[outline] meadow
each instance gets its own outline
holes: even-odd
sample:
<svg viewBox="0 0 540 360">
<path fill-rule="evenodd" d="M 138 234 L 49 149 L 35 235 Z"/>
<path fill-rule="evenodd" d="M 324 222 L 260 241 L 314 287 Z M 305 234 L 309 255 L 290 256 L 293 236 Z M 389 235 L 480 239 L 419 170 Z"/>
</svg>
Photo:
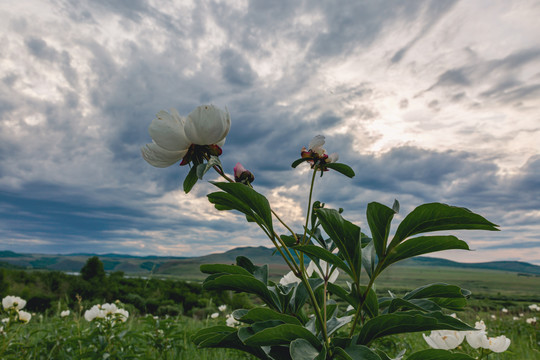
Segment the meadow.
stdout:
<svg viewBox="0 0 540 360">
<path fill-rule="evenodd" d="M 233 294 L 221 294 L 217 296 L 204 295 L 204 301 L 191 311 L 174 315 L 145 313 L 131 304 L 119 303 L 118 307 L 125 307 L 130 313 L 126 322 L 118 322 L 111 326 L 94 321 L 87 321 L 83 314 L 91 307 L 92 302 L 80 299 L 69 304 L 61 300 L 54 303 L 54 309 L 43 312 L 35 312 L 28 323 L 4 324 L 1 333 L 0 358 L 5 359 L 232 359 L 255 359 L 250 355 L 230 349 L 197 349 L 190 339 L 198 330 L 213 325 L 226 325 L 226 317 L 239 303 L 231 302 Z M 528 307 L 532 304 L 540 304 L 540 277 L 519 276 L 515 273 L 491 270 L 465 270 L 441 267 L 437 268 L 396 266 L 380 278 L 376 288 L 378 293 L 392 292 L 402 293 L 424 283 L 445 282 L 461 286 L 473 291 L 467 310 L 456 315 L 471 325 L 480 320 L 485 322 L 490 336 L 504 335 L 512 340 L 510 348 L 504 353 L 490 355 L 488 359 L 540 359 L 540 328 L 537 322 L 526 321 L 535 317 L 540 320 L 540 312 Z M 408 353 L 429 348 L 421 333 L 411 333 L 378 340 L 378 346 L 386 350 L 389 355 L 396 356 L 404 349 Z M 475 356 L 479 353 L 464 342 L 457 350 Z M 152 283 L 166 280 L 145 279 L 148 288 Z M 63 317 L 59 315 L 69 307 L 70 314 Z M 218 307 L 227 304 L 226 310 L 220 311 Z M 19 285 L 12 290 L 25 290 Z M 249 306 L 249 302 L 244 301 L 243 306 Z M 101 303 L 95 298 L 93 304 Z M 166 282 L 175 282 L 170 277 Z"/>
</svg>

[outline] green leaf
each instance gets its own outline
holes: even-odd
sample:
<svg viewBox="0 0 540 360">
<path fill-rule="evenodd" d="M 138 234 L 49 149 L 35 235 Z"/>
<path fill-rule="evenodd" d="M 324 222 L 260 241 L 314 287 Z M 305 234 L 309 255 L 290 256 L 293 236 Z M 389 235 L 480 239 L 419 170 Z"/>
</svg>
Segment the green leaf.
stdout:
<svg viewBox="0 0 540 360">
<path fill-rule="evenodd" d="M 360 278 L 362 262 L 361 239 L 361 233 L 359 227 L 344 219 L 337 210 L 322 208 L 317 210 L 317 215 L 325 232 L 327 233 L 334 242 L 353 273 L 356 279 Z"/>
<path fill-rule="evenodd" d="M 382 258 L 386 251 L 387 242 L 393 217 L 396 212 L 392 209 L 382 204 L 375 202 L 370 202 L 367 207 L 367 219 L 369 227 L 370 228 L 376 252 L 379 258 Z"/>
<path fill-rule="evenodd" d="M 268 230 L 273 234 L 273 228 L 271 210 L 268 200 L 262 195 L 246 185 L 239 183 L 234 183 L 214 182 L 213 184 L 222 190 L 236 198 L 248 206 L 263 222 Z"/>
<path fill-rule="evenodd" d="M 310 160 L 306 158 L 301 158 L 296 160 L 291 164 L 292 168 L 296 168 L 297 166 L 303 162 Z"/>
<path fill-rule="evenodd" d="M 214 166 L 221 166 L 221 162 L 217 156 L 210 156 L 210 159 L 205 163 L 197 165 L 196 168 L 197 168 L 196 173 L 199 180 L 202 180 L 204 175 L 207 172 Z"/>
<path fill-rule="evenodd" d="M 301 325 L 300 321 L 296 318 L 292 316 L 280 313 L 270 309 L 266 308 L 255 308 L 250 310 L 245 314 L 236 320 L 238 320 L 249 324 L 261 321 L 270 320 L 275 320 L 290 324 Z"/>
<path fill-rule="evenodd" d="M 302 338 L 294 340 L 290 344 L 290 355 L 293 360 L 316 360 L 320 359 L 322 360 L 326 358 L 326 352 L 323 347 L 323 352 L 320 352 L 306 340 Z"/>
<path fill-rule="evenodd" d="M 371 341 L 384 336 L 403 333 L 436 330 L 456 330 L 460 331 L 475 329 L 460 321 L 450 316 L 442 314 L 441 312 L 423 313 L 419 311 L 409 311 L 380 315 L 367 321 L 361 329 L 357 340 L 359 344 L 368 345 Z"/>
<path fill-rule="evenodd" d="M 376 257 L 374 245 L 373 241 L 370 241 L 362 250 L 362 264 L 366 272 L 370 279 L 372 277 L 375 270 L 376 262 Z"/>
<path fill-rule="evenodd" d="M 237 329 L 224 326 L 213 326 L 215 327 L 206 328 L 197 332 L 191 339 L 199 348 L 231 348 L 241 350 L 252 354 L 261 359 L 270 359 L 261 348 L 247 346 L 241 342 L 238 336 Z"/>
<path fill-rule="evenodd" d="M 348 165 L 340 163 L 329 163 L 324 165 L 324 167 L 335 170 L 336 171 L 350 178 L 352 178 L 355 176 L 355 172 Z"/>
<path fill-rule="evenodd" d="M 461 288 L 455 285 L 451 285 L 444 283 L 435 283 L 423 286 L 422 286 L 406 294 L 403 298 L 406 299 L 410 299 L 433 298 L 437 297 L 446 298 L 463 298 L 470 295 L 470 291 Z"/>
<path fill-rule="evenodd" d="M 321 247 L 313 245 L 300 245 L 293 248 L 304 253 L 311 257 L 321 259 L 343 270 L 348 273 L 351 277 L 355 277 L 352 271 L 349 267 L 344 261 L 334 254 L 327 250 Z"/>
<path fill-rule="evenodd" d="M 353 318 L 352 314 L 351 316 L 347 316 L 341 317 L 332 316 L 327 322 L 327 330 L 328 336 L 332 335 L 333 333 L 343 326 L 351 322 Z"/>
<path fill-rule="evenodd" d="M 245 269 L 250 273 L 257 279 L 267 285 L 268 283 L 268 265 L 258 266 L 254 265 L 249 258 L 242 256 L 237 256 L 236 261 L 237 265 Z"/>
<path fill-rule="evenodd" d="M 387 256 L 384 261 L 384 265 L 381 269 L 385 268 L 391 264 L 401 260 L 416 256 L 444 250 L 456 249 L 469 250 L 468 244 L 454 236 L 420 236 L 422 237 L 411 238 L 388 251 Z"/>
<path fill-rule="evenodd" d="M 299 312 L 309 297 L 309 293 L 305 286 L 303 281 L 296 286 L 292 298 L 291 296 L 290 304 L 294 313 Z M 309 278 L 308 281 L 313 291 L 315 291 L 324 284 L 324 280 L 317 278 Z"/>
<path fill-rule="evenodd" d="M 413 299 L 410 301 L 399 298 L 395 298 L 390 301 L 386 313 L 393 313 L 402 308 L 408 310 L 419 310 L 424 312 L 433 311 L 440 311 L 442 308 L 432 301 L 425 299 Z"/>
<path fill-rule="evenodd" d="M 282 310 L 277 298 L 273 293 L 269 291 L 266 285 L 260 281 L 256 279 L 250 274 L 250 276 L 233 274 L 234 275 L 225 275 L 214 278 L 207 278 L 203 283 L 203 288 L 209 290 L 234 290 L 236 291 L 250 293 L 258 295 L 267 305 L 276 310 Z"/>
<path fill-rule="evenodd" d="M 350 345 L 344 349 L 337 346 L 334 350 L 335 355 L 334 359 L 339 360 L 354 360 L 358 359 L 363 360 L 381 360 L 380 356 L 367 347 L 362 345 Z"/>
<path fill-rule="evenodd" d="M 189 193 L 198 180 L 198 178 L 196 172 L 197 168 L 196 166 L 192 166 L 185 179 L 184 180 L 183 185 L 183 189 L 186 194 Z"/>
<path fill-rule="evenodd" d="M 314 347 L 318 349 L 322 348 L 320 340 L 307 329 L 299 325 L 287 324 L 284 324 L 265 329 L 244 340 L 244 344 L 251 346 L 267 346 L 287 344 L 297 339 L 305 339 Z"/>
<path fill-rule="evenodd" d="M 497 226 L 479 215 L 472 212 L 466 208 L 456 207 L 439 203 L 427 203 L 419 206 L 406 216 L 400 224 L 390 244 L 391 249 L 407 238 L 416 234 L 428 232 L 448 230 L 472 230 L 470 229 L 483 230 L 498 231 Z"/>
<path fill-rule="evenodd" d="M 211 274 L 223 273 L 230 274 L 238 274 L 251 276 L 251 273 L 241 267 L 233 265 L 219 264 L 201 264 L 200 267 L 200 271 L 204 273 Z"/>
<path fill-rule="evenodd" d="M 292 236 L 288 235 L 281 235 L 280 237 L 285 244 L 286 245 L 289 247 L 291 247 L 297 244 L 297 243 L 296 239 Z"/>
<path fill-rule="evenodd" d="M 462 353 L 453 353 L 449 351 L 445 350 L 435 349 L 426 349 L 428 350 L 423 350 L 412 354 L 411 356 L 407 357 L 407 360 L 474 360 L 474 358 Z"/>
</svg>

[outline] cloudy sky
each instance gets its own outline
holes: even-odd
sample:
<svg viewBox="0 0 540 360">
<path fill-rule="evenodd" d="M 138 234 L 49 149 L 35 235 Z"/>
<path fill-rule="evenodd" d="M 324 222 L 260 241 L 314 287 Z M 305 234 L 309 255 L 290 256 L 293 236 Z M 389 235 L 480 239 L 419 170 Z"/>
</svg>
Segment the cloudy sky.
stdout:
<svg viewBox="0 0 540 360">
<path fill-rule="evenodd" d="M 169 1 L 126 0 L 122 1 L 21 0 L 0 3 L 0 250 L 41 253 L 110 252 L 144 255 L 194 256 L 241 246 L 270 245 L 257 228 L 235 213 L 217 212 L 205 198 L 214 189 L 205 180 L 186 196 L 180 188 L 188 169 L 176 165 L 160 170 L 143 161 L 139 149 L 151 140 L 147 129 L 158 110 L 175 108 L 185 116 L 198 105 L 211 103 L 229 110 L 233 123 L 220 159 L 229 173 L 238 160 L 256 175 L 255 188 L 268 197 L 274 209 L 293 226 L 300 230 L 307 200 L 309 177 L 308 166 L 291 169 L 290 164 L 314 135 L 325 134 L 327 151 L 340 153 L 340 161 L 349 164 L 357 174 L 352 180 L 330 171 L 315 184 L 315 197 L 331 207 L 344 207 L 344 216 L 366 230 L 365 206 L 374 200 L 389 205 L 398 198 L 402 210 L 395 223 L 419 204 L 436 201 L 469 208 L 501 226 L 501 232 L 459 232 L 475 251 L 440 253 L 443 257 L 460 261 L 520 260 L 540 264 L 540 22 L 540 4 L 536 1 L 479 0 L 471 1 L 264 1 L 219 0 Z M 204 180 L 217 179 L 211 172 Z"/>
</svg>

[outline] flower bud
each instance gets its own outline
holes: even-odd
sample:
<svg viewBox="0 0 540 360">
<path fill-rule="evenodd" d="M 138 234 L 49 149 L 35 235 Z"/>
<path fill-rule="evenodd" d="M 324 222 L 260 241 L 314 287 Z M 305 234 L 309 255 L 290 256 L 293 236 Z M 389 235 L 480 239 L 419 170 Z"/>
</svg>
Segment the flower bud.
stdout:
<svg viewBox="0 0 540 360">
<path fill-rule="evenodd" d="M 234 171 L 235 181 L 238 182 L 245 184 L 249 184 L 253 182 L 254 180 L 254 175 L 249 171 L 244 168 L 241 163 L 237 163 L 235 167 L 234 166 Z"/>
</svg>

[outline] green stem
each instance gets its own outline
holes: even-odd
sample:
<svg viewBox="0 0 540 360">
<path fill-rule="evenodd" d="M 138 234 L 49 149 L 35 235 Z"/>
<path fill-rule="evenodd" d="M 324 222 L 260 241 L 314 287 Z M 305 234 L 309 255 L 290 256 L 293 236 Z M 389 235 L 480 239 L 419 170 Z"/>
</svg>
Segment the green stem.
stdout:
<svg viewBox="0 0 540 360">
<path fill-rule="evenodd" d="M 364 293 L 361 295 L 360 302 L 356 311 L 355 315 L 353 319 L 353 324 L 350 332 L 349 337 L 352 337 L 356 328 L 356 326 L 358 322 L 358 318 L 360 317 L 361 311 L 364 305 L 367 298 L 367 296 L 373 285 L 376 277 L 377 277 L 382 261 L 378 263 L 378 264 L 372 275 Z M 360 288 L 358 288 L 358 291 L 360 291 Z M 363 323 L 363 319 L 362 317 L 362 321 Z"/>
<path fill-rule="evenodd" d="M 313 173 L 311 181 L 310 188 L 308 203 L 306 220 L 304 229 L 304 233 L 301 241 L 301 245 L 307 243 L 306 238 L 307 231 L 310 217 L 311 209 L 311 204 L 314 186 L 315 178 L 317 171 L 317 167 L 315 167 Z"/>
<path fill-rule="evenodd" d="M 305 285 L 312 303 L 315 311 L 315 315 L 321 327 L 321 328 L 327 349 L 329 349 L 330 343 L 327 332 L 326 323 L 323 319 L 321 314 L 321 310 L 318 304 L 314 293 L 311 287 L 304 271 L 300 273 L 302 281 Z"/>
</svg>

